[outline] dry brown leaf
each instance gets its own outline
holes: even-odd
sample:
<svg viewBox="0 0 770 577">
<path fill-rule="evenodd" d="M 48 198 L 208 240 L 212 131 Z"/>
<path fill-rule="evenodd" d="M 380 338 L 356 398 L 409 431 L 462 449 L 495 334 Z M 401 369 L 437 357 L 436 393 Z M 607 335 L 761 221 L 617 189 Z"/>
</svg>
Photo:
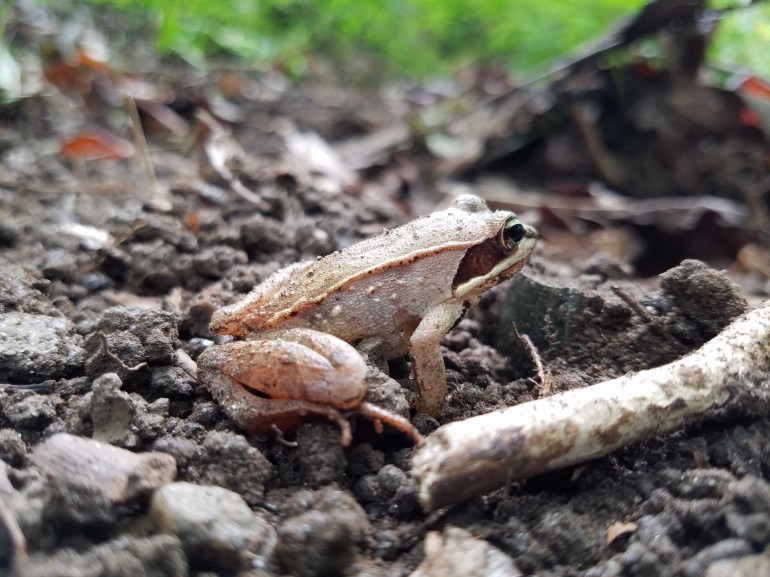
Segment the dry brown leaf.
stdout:
<svg viewBox="0 0 770 577">
<path fill-rule="evenodd" d="M 79 160 L 119 160 L 127 158 L 133 155 L 135 151 L 134 146 L 128 141 L 102 128 L 92 128 L 78 133 L 61 143 L 60 152 L 64 157 Z"/>
<path fill-rule="evenodd" d="M 616 522 L 608 527 L 606 535 L 606 544 L 609 545 L 613 543 L 617 538 L 635 532 L 638 526 L 636 522 Z"/>
</svg>

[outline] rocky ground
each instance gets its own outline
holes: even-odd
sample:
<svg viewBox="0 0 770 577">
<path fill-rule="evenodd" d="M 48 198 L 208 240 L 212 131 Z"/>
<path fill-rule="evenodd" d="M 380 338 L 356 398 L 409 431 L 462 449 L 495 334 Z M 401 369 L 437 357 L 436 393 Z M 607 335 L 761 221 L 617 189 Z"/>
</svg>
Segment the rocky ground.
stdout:
<svg viewBox="0 0 770 577">
<path fill-rule="evenodd" d="M 329 156 L 326 142 L 396 126 L 400 114 L 391 101 L 324 85 L 289 87 L 274 75 L 232 77 L 225 74 L 185 81 L 198 102 L 198 113 L 175 109 L 194 139 L 180 143 L 167 118 L 153 134 L 147 106 L 140 107 L 155 178 L 142 161 L 142 144 L 130 139 L 134 153 L 110 162 L 65 153 L 62 127 L 107 118 L 116 108 L 49 89 L 1 108 L 0 155 L 0 569 L 15 576 L 222 575 L 380 575 L 697 576 L 770 575 L 770 417 L 717 414 L 674 433 L 637 444 L 591 462 L 514 483 L 485 496 L 428 514 L 421 509 L 409 465 L 416 448 L 406 437 L 355 418 L 353 444 L 341 447 L 338 428 L 324 419 L 308 418 L 291 437 L 297 446 L 280 443 L 273 435 L 245 436 L 195 380 L 194 359 L 215 341 L 207 325 L 214 309 L 237 300 L 279 267 L 329 253 L 434 209 L 443 199 L 441 179 L 425 178 L 431 161 L 413 141 L 379 148 L 389 159 L 360 169 L 345 156 Z M 687 261 L 659 276 L 642 277 L 624 260 L 595 248 L 596 235 L 556 227 L 552 214 L 523 203 L 521 218 L 539 227 L 543 237 L 531 263 L 513 281 L 495 288 L 442 342 L 450 390 L 447 410 L 436 420 L 408 409 L 414 391 L 406 362 L 391 363 L 388 375 L 372 367 L 368 400 L 404 413 L 425 436 L 442 424 L 670 362 L 712 338 L 733 319 L 768 296 L 766 281 L 736 269 L 729 275 L 698 261 Z M 531 337 L 552 379 L 544 393 L 528 350 L 512 333 L 512 324 Z M 210 84 L 238 91 L 235 110 L 199 103 Z"/>
</svg>

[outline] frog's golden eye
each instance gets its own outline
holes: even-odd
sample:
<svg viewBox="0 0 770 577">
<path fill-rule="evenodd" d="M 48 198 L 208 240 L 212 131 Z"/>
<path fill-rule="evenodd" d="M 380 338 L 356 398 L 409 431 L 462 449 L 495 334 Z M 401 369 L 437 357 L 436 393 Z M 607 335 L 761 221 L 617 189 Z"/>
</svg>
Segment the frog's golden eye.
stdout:
<svg viewBox="0 0 770 577">
<path fill-rule="evenodd" d="M 505 249 L 510 250 L 516 247 L 525 235 L 525 229 L 523 224 L 514 216 L 508 218 L 499 232 L 499 242 Z"/>
</svg>

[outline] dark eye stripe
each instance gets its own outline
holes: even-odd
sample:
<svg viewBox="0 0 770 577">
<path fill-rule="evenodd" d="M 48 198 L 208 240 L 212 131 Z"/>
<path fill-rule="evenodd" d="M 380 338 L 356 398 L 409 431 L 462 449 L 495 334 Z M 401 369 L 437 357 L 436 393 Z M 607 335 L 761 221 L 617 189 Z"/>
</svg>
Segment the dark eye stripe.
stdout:
<svg viewBox="0 0 770 577">
<path fill-rule="evenodd" d="M 499 262 L 505 258 L 507 254 L 505 250 L 496 239 L 488 239 L 478 245 L 471 247 L 464 256 L 459 265 L 453 281 L 453 287 L 456 287 L 474 278 L 481 277 L 490 272 Z"/>
</svg>

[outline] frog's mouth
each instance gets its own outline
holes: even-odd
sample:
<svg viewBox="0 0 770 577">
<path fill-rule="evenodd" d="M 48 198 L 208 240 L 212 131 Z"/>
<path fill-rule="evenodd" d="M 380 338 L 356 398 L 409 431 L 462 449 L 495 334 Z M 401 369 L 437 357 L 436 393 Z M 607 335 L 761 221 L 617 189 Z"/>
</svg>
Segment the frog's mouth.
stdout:
<svg viewBox="0 0 770 577">
<path fill-rule="evenodd" d="M 510 277 L 521 269 L 529 259 L 538 239 L 538 234 L 535 229 L 529 226 L 525 226 L 524 236 L 512 251 L 506 250 L 495 238 L 489 239 L 469 249 L 461 261 L 453 281 L 454 294 L 456 298 L 463 298 L 480 293 Z"/>
</svg>

